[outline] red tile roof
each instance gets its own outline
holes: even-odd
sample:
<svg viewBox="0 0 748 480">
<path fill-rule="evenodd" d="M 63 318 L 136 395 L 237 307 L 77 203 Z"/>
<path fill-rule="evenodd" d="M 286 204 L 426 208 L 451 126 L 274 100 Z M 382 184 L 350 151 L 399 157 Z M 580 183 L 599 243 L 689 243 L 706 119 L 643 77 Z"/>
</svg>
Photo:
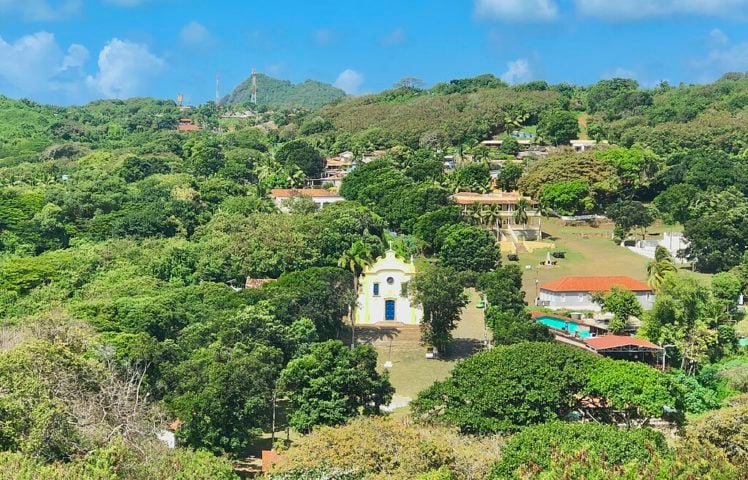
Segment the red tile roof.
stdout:
<svg viewBox="0 0 748 480">
<path fill-rule="evenodd" d="M 451 197 L 456 204 L 461 205 L 471 205 L 476 203 L 484 205 L 493 204 L 506 204 L 513 205 L 518 203 L 518 201 L 521 197 L 518 192 L 502 192 L 482 194 L 473 192 L 457 192 Z M 525 197 L 532 206 L 538 203 L 529 197 Z"/>
<path fill-rule="evenodd" d="M 272 189 L 269 196 L 276 198 L 280 197 L 282 198 L 294 196 L 323 197 L 339 197 L 338 192 L 320 188 L 309 188 L 305 189 Z"/>
<path fill-rule="evenodd" d="M 596 351 L 605 350 L 613 348 L 628 346 L 635 346 L 654 349 L 661 350 L 661 347 L 649 341 L 628 336 L 610 335 L 605 335 L 603 336 L 593 337 L 584 339 L 583 342 Z"/>
<path fill-rule="evenodd" d="M 556 292 L 586 292 L 609 291 L 612 287 L 617 286 L 633 291 L 652 291 L 651 287 L 645 283 L 626 276 L 592 276 L 588 277 L 566 277 L 540 285 L 540 289 Z"/>
</svg>

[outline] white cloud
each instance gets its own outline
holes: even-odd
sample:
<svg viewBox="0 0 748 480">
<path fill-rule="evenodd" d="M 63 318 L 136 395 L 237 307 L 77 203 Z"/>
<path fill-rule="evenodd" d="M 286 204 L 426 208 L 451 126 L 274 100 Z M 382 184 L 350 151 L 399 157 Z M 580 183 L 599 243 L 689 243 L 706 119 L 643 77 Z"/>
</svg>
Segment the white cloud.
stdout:
<svg viewBox="0 0 748 480">
<path fill-rule="evenodd" d="M 476 17 L 483 19 L 495 19 L 512 22 L 543 22 L 555 20 L 558 16 L 559 11 L 558 6 L 554 0 L 475 0 L 474 10 Z"/>
<path fill-rule="evenodd" d="M 38 21 L 52 21 L 64 19 L 80 11 L 82 4 L 82 0 L 0 0 L 0 14 L 5 15 L 19 15 L 23 20 Z"/>
<path fill-rule="evenodd" d="M 349 94 L 357 94 L 364 81 L 364 75 L 352 69 L 346 69 L 338 75 L 334 85 Z"/>
<path fill-rule="evenodd" d="M 679 14 L 694 15 L 703 15 L 725 17 L 743 16 L 748 14 L 748 0 L 574 0 L 577 10 L 583 15 L 612 20 L 638 20 Z"/>
<path fill-rule="evenodd" d="M 5 83 L 14 91 L 23 96 L 45 96 L 51 99 L 50 95 L 68 92 L 75 88 L 76 82 L 80 80 L 81 73 L 79 69 L 83 66 L 88 58 L 88 51 L 84 46 L 76 44 L 70 45 L 66 52 L 58 45 L 53 34 L 48 32 L 38 32 L 20 38 L 12 43 L 8 43 L 0 36 L 0 83 Z"/>
<path fill-rule="evenodd" d="M 532 79 L 533 73 L 527 59 L 523 58 L 520 58 L 513 61 L 507 62 L 507 70 L 499 77 L 504 81 L 511 84 L 526 82 Z"/>
<path fill-rule="evenodd" d="M 164 60 L 150 52 L 146 45 L 121 40 L 114 38 L 106 44 L 99 54 L 98 59 L 98 66 L 99 70 L 95 76 L 87 76 L 86 81 L 87 86 L 107 98 L 126 98 L 142 93 L 149 79 L 157 75 L 165 66 Z"/>
<path fill-rule="evenodd" d="M 717 45 L 726 45 L 729 41 L 727 35 L 718 28 L 714 28 L 710 33 L 709 36 L 710 43 Z"/>
<path fill-rule="evenodd" d="M 407 39 L 406 34 L 404 28 L 399 27 L 384 35 L 380 39 L 380 45 L 384 47 L 394 47 L 403 44 Z"/>
<path fill-rule="evenodd" d="M 213 37 L 206 27 L 198 22 L 193 21 L 183 26 L 179 33 L 180 40 L 185 46 L 194 47 L 207 46 L 213 42 Z"/>
<path fill-rule="evenodd" d="M 718 78 L 723 74 L 729 72 L 741 72 L 748 71 L 748 41 L 736 44 L 714 49 L 710 52 L 705 60 L 697 61 L 693 63 L 694 67 L 704 71 L 704 76 L 702 80 L 706 81 Z"/>
</svg>

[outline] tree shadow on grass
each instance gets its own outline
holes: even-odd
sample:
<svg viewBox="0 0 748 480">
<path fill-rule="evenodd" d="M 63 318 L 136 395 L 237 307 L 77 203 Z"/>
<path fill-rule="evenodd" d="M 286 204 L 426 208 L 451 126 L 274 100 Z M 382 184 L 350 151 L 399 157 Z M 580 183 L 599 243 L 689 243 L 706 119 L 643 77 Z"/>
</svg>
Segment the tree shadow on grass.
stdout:
<svg viewBox="0 0 748 480">
<path fill-rule="evenodd" d="M 371 328 L 357 326 L 355 330 L 356 345 L 365 344 L 371 344 L 387 340 L 397 339 L 401 332 L 401 330 L 397 327 L 381 327 Z M 345 343 L 350 343 L 351 335 L 351 331 L 350 326 L 342 330 L 338 338 Z"/>
<path fill-rule="evenodd" d="M 440 358 L 446 360 L 460 360 L 468 357 L 484 349 L 483 341 L 472 338 L 454 338 L 450 344 L 447 353 Z"/>
</svg>

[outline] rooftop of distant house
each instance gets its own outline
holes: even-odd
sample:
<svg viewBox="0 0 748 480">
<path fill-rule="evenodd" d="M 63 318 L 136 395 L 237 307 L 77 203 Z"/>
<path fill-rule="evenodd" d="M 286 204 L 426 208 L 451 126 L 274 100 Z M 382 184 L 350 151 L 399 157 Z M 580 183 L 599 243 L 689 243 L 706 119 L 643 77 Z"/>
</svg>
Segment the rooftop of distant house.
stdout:
<svg viewBox="0 0 748 480">
<path fill-rule="evenodd" d="M 270 196 L 274 198 L 285 198 L 295 196 L 320 197 L 340 197 L 339 193 L 334 190 L 329 190 L 321 188 L 308 188 L 304 189 L 271 189 Z"/>
<path fill-rule="evenodd" d="M 640 349 L 654 350 L 659 351 L 663 348 L 646 340 L 636 338 L 628 336 L 612 335 L 602 335 L 604 336 L 590 337 L 583 340 L 588 347 L 597 352 L 609 350 L 634 347 Z"/>
<path fill-rule="evenodd" d="M 193 123 L 192 119 L 186 118 L 182 118 L 184 119 L 180 119 L 177 128 L 178 131 L 198 131 L 202 128 L 200 126 Z"/>
<path fill-rule="evenodd" d="M 624 288 L 631 291 L 652 291 L 652 288 L 647 284 L 627 276 L 589 276 L 585 277 L 577 276 L 570 276 L 546 283 L 540 285 L 540 289 L 556 292 L 586 292 L 609 291 L 615 286 Z"/>
<path fill-rule="evenodd" d="M 453 201 L 459 205 L 471 205 L 476 203 L 483 204 L 517 204 L 520 198 L 526 198 L 532 205 L 537 203 L 529 197 L 522 196 L 519 192 L 503 192 L 482 194 L 471 192 L 459 192 L 452 195 Z"/>
</svg>

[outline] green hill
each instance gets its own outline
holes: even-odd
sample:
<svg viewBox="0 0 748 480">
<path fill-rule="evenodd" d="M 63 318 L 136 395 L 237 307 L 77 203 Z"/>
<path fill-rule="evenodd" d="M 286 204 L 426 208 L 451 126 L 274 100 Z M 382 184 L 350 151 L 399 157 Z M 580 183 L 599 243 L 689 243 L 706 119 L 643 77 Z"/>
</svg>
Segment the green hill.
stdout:
<svg viewBox="0 0 748 480">
<path fill-rule="evenodd" d="M 294 84 L 287 80 L 276 79 L 263 74 L 257 73 L 257 97 L 258 105 L 276 108 L 304 108 L 315 109 L 343 98 L 347 95 L 344 91 L 326 83 L 311 80 L 307 80 L 301 83 Z M 251 93 L 251 76 L 241 83 L 224 99 L 224 103 L 233 104 L 245 104 L 250 101 Z"/>
</svg>

